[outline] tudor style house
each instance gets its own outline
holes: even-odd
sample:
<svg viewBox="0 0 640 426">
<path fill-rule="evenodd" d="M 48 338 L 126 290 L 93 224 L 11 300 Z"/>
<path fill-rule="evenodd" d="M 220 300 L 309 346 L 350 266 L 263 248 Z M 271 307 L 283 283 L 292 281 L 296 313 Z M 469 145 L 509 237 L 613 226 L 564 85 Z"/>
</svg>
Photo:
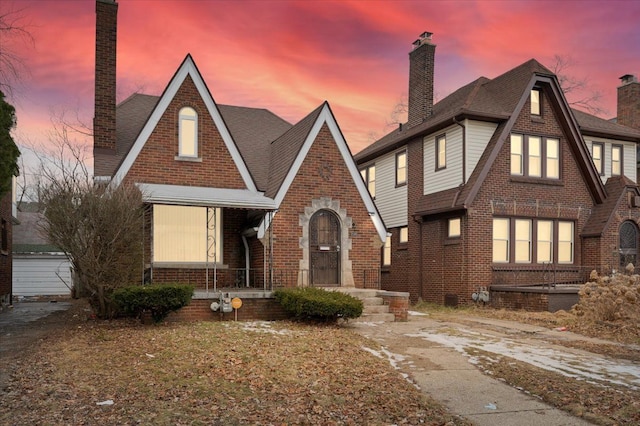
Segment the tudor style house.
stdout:
<svg viewBox="0 0 640 426">
<path fill-rule="evenodd" d="M 606 274 L 637 262 L 640 215 L 640 192 L 637 185 L 637 148 L 640 141 L 640 85 L 632 75 L 624 75 L 618 93 L 618 122 L 604 120 L 570 108 L 555 75 L 533 58 L 493 79 L 481 77 L 433 104 L 433 77 L 435 50 L 430 33 L 423 33 L 411 50 L 407 122 L 355 155 L 360 171 L 391 235 L 381 253 L 383 289 L 410 292 L 412 301 L 423 300 L 452 305 L 473 303 L 474 297 L 498 306 L 544 310 L 565 309 L 577 301 L 577 285 L 584 282 L 593 268 Z"/>
<path fill-rule="evenodd" d="M 293 126 L 266 109 L 216 104 L 192 56 L 187 55 L 160 96 L 135 94 L 116 106 L 116 33 L 117 3 L 111 0 L 97 0 L 94 143 L 95 181 L 106 185 L 135 184 L 141 189 L 145 203 L 145 278 L 153 282 L 182 282 L 195 284 L 198 290 L 214 291 L 226 288 L 249 288 L 269 290 L 277 286 L 306 286 L 379 287 L 379 251 L 386 238 L 387 231 L 366 188 L 330 107 L 326 101 Z"/>
</svg>

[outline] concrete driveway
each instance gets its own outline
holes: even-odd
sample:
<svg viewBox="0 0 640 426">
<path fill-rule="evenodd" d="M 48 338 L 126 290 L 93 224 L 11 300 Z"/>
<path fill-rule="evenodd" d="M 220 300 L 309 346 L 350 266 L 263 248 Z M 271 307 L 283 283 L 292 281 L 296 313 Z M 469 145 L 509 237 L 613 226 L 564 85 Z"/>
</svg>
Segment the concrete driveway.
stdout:
<svg viewBox="0 0 640 426">
<path fill-rule="evenodd" d="M 468 355 L 466 349 L 478 349 L 500 356 L 505 356 L 582 380 L 598 381 L 605 384 L 609 381 L 634 389 L 640 389 L 640 367 L 629 361 L 619 360 L 610 360 L 598 355 L 548 343 L 549 337 L 572 339 L 586 339 L 582 336 L 508 321 L 460 316 L 460 321 L 443 321 L 413 313 L 407 322 L 383 323 L 353 323 L 353 329 L 364 336 L 378 341 L 383 346 L 383 351 L 374 355 L 387 358 L 391 364 L 405 374 L 407 378 L 433 398 L 447 406 L 451 412 L 462 416 L 481 426 L 510 425 L 588 425 L 589 423 L 548 405 L 536 398 L 482 373 L 474 364 L 474 358 Z"/>
</svg>

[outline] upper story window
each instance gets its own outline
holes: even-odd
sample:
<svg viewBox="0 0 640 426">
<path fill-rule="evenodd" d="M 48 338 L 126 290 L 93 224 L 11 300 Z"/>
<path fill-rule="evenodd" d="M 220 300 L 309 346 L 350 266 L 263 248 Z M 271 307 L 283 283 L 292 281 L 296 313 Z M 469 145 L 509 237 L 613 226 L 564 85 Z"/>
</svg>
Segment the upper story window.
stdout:
<svg viewBox="0 0 640 426">
<path fill-rule="evenodd" d="M 436 171 L 442 169 L 446 168 L 446 160 L 447 162 L 446 153 L 446 137 L 447 136 L 443 135 L 436 138 Z"/>
<path fill-rule="evenodd" d="M 541 91 L 538 89 L 532 89 L 530 95 L 531 114 L 534 115 L 541 115 Z"/>
<path fill-rule="evenodd" d="M 376 182 L 375 164 L 366 167 L 360 170 L 361 175 L 363 179 L 372 198 L 375 198 L 376 189 L 375 180 Z"/>
<path fill-rule="evenodd" d="M 559 140 L 554 138 L 547 138 L 517 134 L 511 134 L 510 139 L 510 163 L 511 175 L 525 176 L 538 178 L 559 179 L 560 169 L 560 147 Z"/>
<path fill-rule="evenodd" d="M 408 243 L 408 227 L 404 226 L 406 227 L 401 227 L 399 230 L 399 242 L 400 244 L 404 244 Z"/>
<path fill-rule="evenodd" d="M 407 151 L 403 151 L 396 154 L 396 186 L 406 185 L 407 181 Z"/>
<path fill-rule="evenodd" d="M 598 143 L 594 142 L 592 145 L 592 158 L 597 170 L 600 175 L 604 175 L 604 146 L 602 143 Z"/>
<path fill-rule="evenodd" d="M 450 238 L 456 238 L 461 236 L 461 218 L 452 218 L 448 220 L 448 225 L 447 236 Z"/>
<path fill-rule="evenodd" d="M 611 152 L 611 175 L 614 176 L 621 175 L 623 167 L 623 147 L 620 145 L 612 145 Z"/>
<path fill-rule="evenodd" d="M 197 136 L 198 138 L 197 113 L 192 107 L 183 107 L 179 113 L 179 157 L 191 157 L 193 158 L 198 157 L 198 143 Z"/>
</svg>

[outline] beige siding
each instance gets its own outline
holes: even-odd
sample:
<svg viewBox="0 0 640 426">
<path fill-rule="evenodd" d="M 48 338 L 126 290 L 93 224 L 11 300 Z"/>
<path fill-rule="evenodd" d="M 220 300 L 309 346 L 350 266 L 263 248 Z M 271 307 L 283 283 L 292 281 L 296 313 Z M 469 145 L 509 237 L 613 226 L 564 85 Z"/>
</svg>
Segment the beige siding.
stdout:
<svg viewBox="0 0 640 426">
<path fill-rule="evenodd" d="M 462 183 L 462 127 L 458 125 L 454 125 L 434 134 L 425 137 L 423 141 L 424 145 L 424 193 L 425 195 L 456 187 Z M 435 159 L 436 157 L 436 138 L 444 134 L 446 137 L 446 168 L 436 171 Z"/>
<path fill-rule="evenodd" d="M 407 184 L 396 188 L 395 179 L 395 157 L 397 152 L 403 151 L 399 150 L 380 157 L 375 161 L 376 171 L 376 192 L 375 203 L 387 228 L 392 228 L 407 225 L 407 217 L 408 213 L 407 200 Z"/>
<path fill-rule="evenodd" d="M 594 142 L 604 144 L 604 174 L 601 178 L 604 184 L 611 175 L 611 151 L 612 145 L 623 145 L 623 174 L 627 177 L 637 183 L 636 155 L 637 156 L 635 143 L 595 137 L 585 137 L 590 156 L 592 152 L 592 146 Z"/>
<path fill-rule="evenodd" d="M 497 128 L 497 124 L 470 120 L 466 120 L 465 123 L 467 135 L 466 144 L 466 150 L 467 154 L 466 159 L 466 173 L 465 182 L 468 180 L 477 165 L 480 158 L 485 150 L 488 143 Z"/>
</svg>

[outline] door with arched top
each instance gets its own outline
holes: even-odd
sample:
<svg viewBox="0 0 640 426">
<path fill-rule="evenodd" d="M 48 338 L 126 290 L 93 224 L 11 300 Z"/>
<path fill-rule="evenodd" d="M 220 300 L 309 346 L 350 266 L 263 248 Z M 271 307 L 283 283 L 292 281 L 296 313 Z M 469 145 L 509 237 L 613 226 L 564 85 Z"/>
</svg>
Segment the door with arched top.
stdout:
<svg viewBox="0 0 640 426">
<path fill-rule="evenodd" d="M 637 267 L 640 266 L 637 264 L 638 246 L 638 230 L 636 224 L 630 221 L 625 221 L 621 226 L 619 232 L 619 237 L 620 269 L 624 270 L 626 266 L 630 263 Z"/>
<path fill-rule="evenodd" d="M 311 284 L 316 286 L 321 285 L 340 285 L 340 238 L 341 232 L 339 219 L 334 213 L 328 210 L 319 210 L 310 218 L 309 227 L 310 273 L 311 277 Z"/>
</svg>

